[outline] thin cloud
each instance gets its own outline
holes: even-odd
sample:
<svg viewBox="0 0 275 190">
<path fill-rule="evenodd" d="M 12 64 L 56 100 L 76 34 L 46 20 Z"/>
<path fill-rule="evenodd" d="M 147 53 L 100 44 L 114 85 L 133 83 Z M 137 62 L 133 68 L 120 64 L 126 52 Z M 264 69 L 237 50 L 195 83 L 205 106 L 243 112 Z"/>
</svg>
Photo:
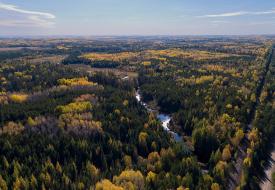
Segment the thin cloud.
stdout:
<svg viewBox="0 0 275 190">
<path fill-rule="evenodd" d="M 249 25 L 274 25 L 275 23 L 274 21 L 266 21 L 264 22 L 253 22 L 247 24 Z"/>
<path fill-rule="evenodd" d="M 38 19 L 33 17 L 34 18 L 27 20 L 28 19 L 23 20 L 25 19 L 18 20 L 14 19 L 4 19 L 0 20 L 0 26 L 12 27 L 16 27 L 20 26 L 24 27 L 25 26 L 31 26 L 40 27 L 38 26 L 45 27 L 45 26 L 49 27 L 55 24 L 51 22 L 45 22 L 43 19 L 42 21 Z"/>
<path fill-rule="evenodd" d="M 25 10 L 17 7 L 17 6 L 9 4 L 5 4 L 0 2 L 0 9 L 7 11 L 13 12 L 22 16 L 24 17 L 21 19 L 8 19 L 10 20 L 1 19 L 0 24 L 0 25 L 5 26 L 31 26 L 46 27 L 50 27 L 54 25 L 54 23 L 52 20 L 56 18 L 56 16 L 50 13 L 44 12 L 35 11 Z"/>
<path fill-rule="evenodd" d="M 247 13 L 248 12 L 240 11 L 238 12 L 225 13 L 219 14 L 214 14 L 199 16 L 200 17 L 214 18 L 219 17 L 230 17 L 237 16 L 246 15 Z"/>
<path fill-rule="evenodd" d="M 204 18 L 209 18 L 226 17 L 234 17 L 238 16 L 253 15 L 260 15 L 275 14 L 275 9 L 270 9 L 272 10 L 262 11 L 254 12 L 250 11 L 246 11 L 230 12 L 218 14 L 211 14 L 200 16 L 197 17 Z"/>
<path fill-rule="evenodd" d="M 275 9 L 273 8 L 272 10 L 259 12 L 254 12 L 253 14 L 253 12 L 250 14 L 259 15 L 263 15 L 270 14 L 274 14 L 275 13 Z"/>
<path fill-rule="evenodd" d="M 211 23 L 217 24 L 221 24 L 230 23 L 232 22 L 221 20 L 215 20 L 211 21 Z"/>
</svg>

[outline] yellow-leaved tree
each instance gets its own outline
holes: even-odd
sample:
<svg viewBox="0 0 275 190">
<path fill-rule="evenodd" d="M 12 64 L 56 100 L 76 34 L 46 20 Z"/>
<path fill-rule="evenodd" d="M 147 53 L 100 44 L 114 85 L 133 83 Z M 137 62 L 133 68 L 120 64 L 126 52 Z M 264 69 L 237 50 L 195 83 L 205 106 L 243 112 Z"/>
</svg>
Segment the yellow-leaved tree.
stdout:
<svg viewBox="0 0 275 190">
<path fill-rule="evenodd" d="M 95 190 L 124 190 L 123 187 L 119 186 L 118 186 L 114 184 L 110 181 L 106 179 L 105 179 L 101 181 L 96 184 L 96 186 Z"/>
<path fill-rule="evenodd" d="M 141 172 L 139 171 L 129 170 L 125 170 L 118 176 L 114 176 L 113 181 L 115 184 L 121 186 L 126 189 L 131 189 L 135 190 L 135 189 L 139 190 L 143 190 L 145 188 L 144 185 L 144 178 Z"/>
</svg>

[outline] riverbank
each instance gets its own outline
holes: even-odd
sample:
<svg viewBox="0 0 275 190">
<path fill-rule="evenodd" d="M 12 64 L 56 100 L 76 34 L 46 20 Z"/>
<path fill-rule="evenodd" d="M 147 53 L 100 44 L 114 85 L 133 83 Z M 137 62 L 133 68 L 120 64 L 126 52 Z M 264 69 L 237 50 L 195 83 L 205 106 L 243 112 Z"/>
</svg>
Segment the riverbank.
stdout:
<svg viewBox="0 0 275 190">
<path fill-rule="evenodd" d="M 182 141 L 182 137 L 176 133 L 170 130 L 169 128 L 169 124 L 171 120 L 171 116 L 167 114 L 162 113 L 158 113 L 155 109 L 151 108 L 147 103 L 143 102 L 141 96 L 139 88 L 137 91 L 136 89 L 136 95 L 135 93 L 136 100 L 146 108 L 148 112 L 155 112 L 157 116 L 157 119 L 161 122 L 162 126 L 167 132 L 171 134 L 175 141 L 178 142 Z"/>
</svg>

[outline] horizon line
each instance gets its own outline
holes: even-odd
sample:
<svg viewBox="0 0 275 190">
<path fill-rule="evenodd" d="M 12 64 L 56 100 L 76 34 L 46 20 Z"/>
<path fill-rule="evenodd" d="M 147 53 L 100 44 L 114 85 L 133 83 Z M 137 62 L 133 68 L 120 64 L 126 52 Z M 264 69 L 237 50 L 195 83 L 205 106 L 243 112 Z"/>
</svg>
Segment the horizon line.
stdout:
<svg viewBox="0 0 275 190">
<path fill-rule="evenodd" d="M 41 35 L 16 35 L 18 34 L 12 35 L 1 35 L 0 33 L 0 38 L 34 38 L 41 37 L 45 38 L 54 37 L 76 37 L 80 38 L 95 37 L 178 37 L 201 36 L 275 36 L 275 32 L 274 34 L 266 34 L 262 33 L 264 34 L 120 34 L 100 35 L 94 35 L 68 34 L 61 34 L 47 35 L 49 34 Z"/>
</svg>

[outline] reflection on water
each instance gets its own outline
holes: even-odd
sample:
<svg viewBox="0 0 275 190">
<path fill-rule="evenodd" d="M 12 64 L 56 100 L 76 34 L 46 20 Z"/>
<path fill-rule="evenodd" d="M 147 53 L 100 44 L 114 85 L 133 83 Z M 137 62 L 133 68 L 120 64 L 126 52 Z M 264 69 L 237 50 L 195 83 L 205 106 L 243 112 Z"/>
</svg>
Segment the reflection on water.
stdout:
<svg viewBox="0 0 275 190">
<path fill-rule="evenodd" d="M 162 123 L 163 128 L 168 131 L 170 131 L 168 127 L 169 122 L 170 124 L 171 118 L 169 115 L 162 114 L 158 114 L 157 117 Z"/>
</svg>

